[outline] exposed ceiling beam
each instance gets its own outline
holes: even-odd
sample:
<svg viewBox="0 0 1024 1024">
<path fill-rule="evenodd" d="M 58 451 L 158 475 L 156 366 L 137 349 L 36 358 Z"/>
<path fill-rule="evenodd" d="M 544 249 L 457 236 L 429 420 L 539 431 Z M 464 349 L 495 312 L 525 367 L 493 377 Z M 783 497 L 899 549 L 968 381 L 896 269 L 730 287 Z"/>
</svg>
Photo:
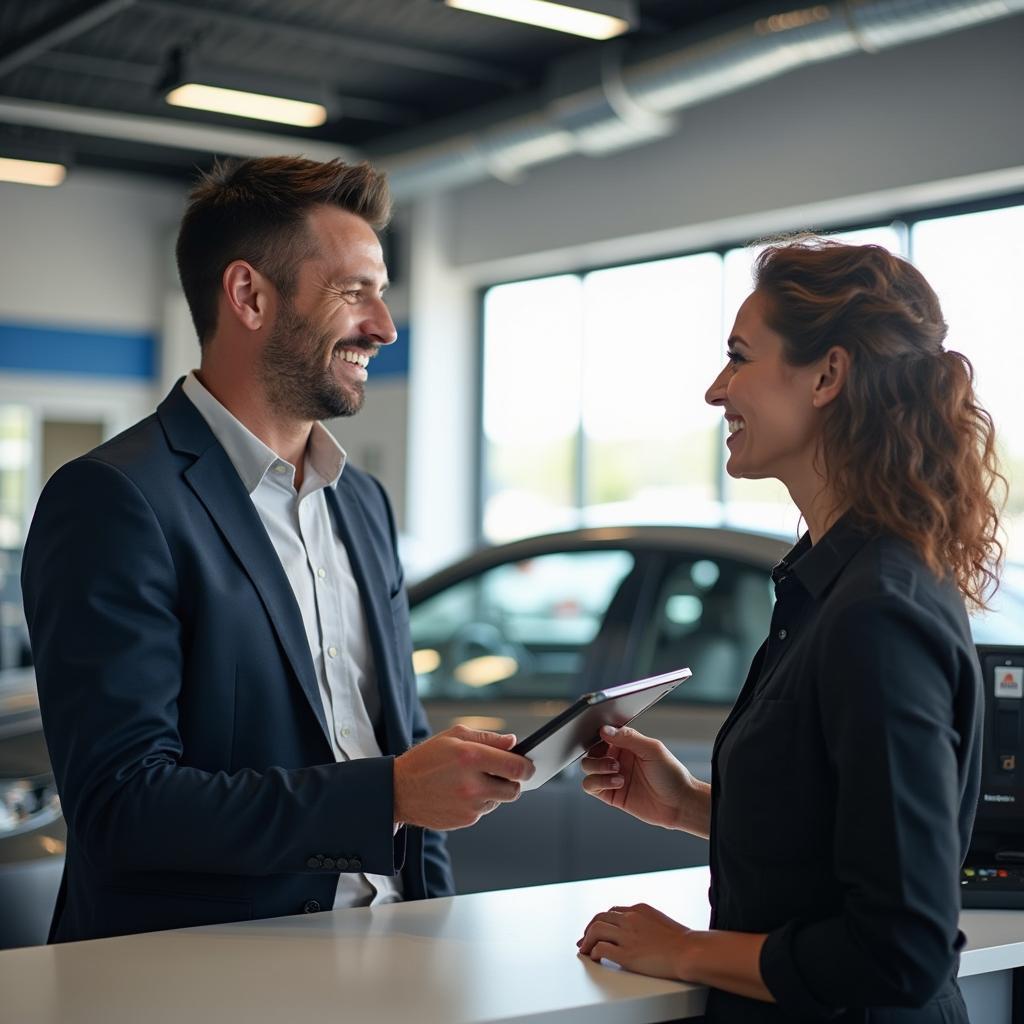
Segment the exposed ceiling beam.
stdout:
<svg viewBox="0 0 1024 1024">
<path fill-rule="evenodd" d="M 135 0 L 90 0 L 90 2 L 79 4 L 72 12 L 55 15 L 26 35 L 13 41 L 10 45 L 0 50 L 0 77 L 7 75 L 48 51 L 86 32 L 135 4 Z"/>
<path fill-rule="evenodd" d="M 33 62 L 35 66 L 64 73 L 100 77 L 133 82 L 153 88 L 160 79 L 164 69 L 154 65 L 75 53 L 54 52 L 42 55 Z M 406 105 L 369 98 L 346 95 L 335 92 L 328 83 L 326 87 L 337 104 L 337 113 L 341 118 L 350 117 L 387 124 L 410 125 L 417 123 L 421 116 L 418 111 Z"/>
<path fill-rule="evenodd" d="M 304 46 L 337 54 L 346 52 L 359 59 L 457 78 L 494 83 L 512 90 L 523 88 L 527 84 L 522 76 L 492 63 L 440 52 L 386 42 L 349 33 L 342 34 L 267 18 L 226 12 L 176 0 L 136 0 L 141 8 L 180 18 L 188 17 L 203 22 L 249 32 L 255 31 L 279 40 L 290 39 Z"/>
<path fill-rule="evenodd" d="M 284 154 L 302 154 L 312 159 L 327 160 L 339 157 L 350 162 L 361 159 L 361 155 L 348 146 L 292 136 L 204 125 L 172 119 L 82 108 L 38 101 L 0 97 L 0 123 L 19 124 L 91 136 L 117 139 L 196 152 L 240 156 L 266 156 Z"/>
</svg>

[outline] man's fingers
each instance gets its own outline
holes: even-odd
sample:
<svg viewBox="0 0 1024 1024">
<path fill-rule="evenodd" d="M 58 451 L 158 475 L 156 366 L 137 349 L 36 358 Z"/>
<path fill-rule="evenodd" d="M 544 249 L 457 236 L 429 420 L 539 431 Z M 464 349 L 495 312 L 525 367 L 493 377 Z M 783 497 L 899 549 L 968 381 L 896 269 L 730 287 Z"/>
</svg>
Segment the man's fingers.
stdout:
<svg viewBox="0 0 1024 1024">
<path fill-rule="evenodd" d="M 464 748 L 464 756 L 467 763 L 483 772 L 511 782 L 521 782 L 531 778 L 535 770 L 534 765 L 525 757 L 482 744 L 476 744 L 475 746 Z"/>
<path fill-rule="evenodd" d="M 518 798 L 521 790 L 519 784 L 494 777 L 488 779 L 482 795 L 485 800 L 496 804 L 511 802 Z M 490 807 L 486 813 L 496 808 Z"/>
<path fill-rule="evenodd" d="M 514 747 L 517 741 L 515 734 L 504 734 L 483 730 L 476 730 L 461 726 L 457 726 L 457 735 L 462 739 L 503 750 L 509 750 Z"/>
</svg>

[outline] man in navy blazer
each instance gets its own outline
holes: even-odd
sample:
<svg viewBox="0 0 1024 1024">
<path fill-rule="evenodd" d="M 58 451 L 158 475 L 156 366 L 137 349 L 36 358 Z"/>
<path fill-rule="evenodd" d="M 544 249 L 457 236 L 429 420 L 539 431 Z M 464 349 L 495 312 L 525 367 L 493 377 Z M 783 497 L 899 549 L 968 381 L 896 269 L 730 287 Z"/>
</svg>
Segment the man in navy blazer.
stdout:
<svg viewBox="0 0 1024 1024">
<path fill-rule="evenodd" d="M 382 297 L 387 277 L 375 231 L 386 222 L 391 202 L 382 176 L 368 167 L 281 157 L 219 166 L 193 190 L 178 240 L 179 272 L 201 344 L 201 367 L 175 386 L 152 416 L 54 474 L 41 495 L 24 553 L 23 586 L 46 737 L 69 830 L 66 863 L 50 941 L 65 941 L 451 894 L 453 886 L 441 830 L 468 825 L 517 794 L 531 764 L 509 751 L 515 737 L 454 728 L 431 738 L 416 692 L 406 598 L 391 509 L 380 483 L 351 466 L 319 420 L 358 411 L 371 359 L 397 336 Z"/>
</svg>

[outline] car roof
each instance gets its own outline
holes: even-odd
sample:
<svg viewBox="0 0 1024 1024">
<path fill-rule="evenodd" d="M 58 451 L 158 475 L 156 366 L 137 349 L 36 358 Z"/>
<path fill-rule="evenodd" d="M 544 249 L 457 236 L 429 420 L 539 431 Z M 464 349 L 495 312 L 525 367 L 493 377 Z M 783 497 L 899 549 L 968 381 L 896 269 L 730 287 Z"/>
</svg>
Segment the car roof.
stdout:
<svg viewBox="0 0 1024 1024">
<path fill-rule="evenodd" d="M 625 525 L 585 528 L 546 534 L 481 548 L 409 587 L 410 603 L 415 604 L 456 583 L 502 564 L 550 554 L 588 550 L 619 549 L 698 553 L 709 556 L 737 559 L 768 570 L 792 547 L 795 539 L 772 534 L 722 527 L 643 525 Z"/>
</svg>

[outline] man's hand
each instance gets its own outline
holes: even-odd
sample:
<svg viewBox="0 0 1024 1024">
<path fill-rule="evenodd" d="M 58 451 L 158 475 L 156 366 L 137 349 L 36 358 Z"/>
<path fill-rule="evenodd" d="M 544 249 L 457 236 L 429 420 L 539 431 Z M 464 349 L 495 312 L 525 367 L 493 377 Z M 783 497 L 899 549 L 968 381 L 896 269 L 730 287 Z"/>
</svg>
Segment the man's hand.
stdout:
<svg viewBox="0 0 1024 1024">
<path fill-rule="evenodd" d="M 519 783 L 531 777 L 535 766 L 523 756 L 508 753 L 517 741 L 514 735 L 474 730 L 457 725 L 428 739 L 396 758 L 394 765 L 394 821 L 440 830 L 450 830 L 472 825 L 500 804 L 518 799 L 520 791 Z"/>
</svg>

